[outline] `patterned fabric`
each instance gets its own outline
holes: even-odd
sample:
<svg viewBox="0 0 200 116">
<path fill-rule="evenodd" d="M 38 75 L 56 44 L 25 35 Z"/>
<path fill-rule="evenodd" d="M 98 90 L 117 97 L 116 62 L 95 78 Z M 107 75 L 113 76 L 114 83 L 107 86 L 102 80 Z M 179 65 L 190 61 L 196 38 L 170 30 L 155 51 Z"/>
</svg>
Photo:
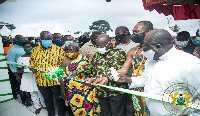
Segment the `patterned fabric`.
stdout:
<svg viewBox="0 0 200 116">
<path fill-rule="evenodd" d="M 84 66 L 77 70 L 77 74 L 83 74 L 86 72 L 92 76 L 96 78 L 107 77 L 105 76 L 111 75 L 111 71 L 110 68 L 112 67 L 116 69 L 116 70 L 121 69 L 125 61 L 126 56 L 124 51 L 120 49 L 113 46 L 112 47 L 112 48 L 108 50 L 108 52 L 104 54 L 103 55 L 98 52 L 97 51 L 90 63 Z M 106 97 L 118 96 L 124 93 L 116 91 L 115 91 L 102 87 L 97 86 L 96 88 L 97 90 L 97 94 L 98 96 L 103 98 Z M 111 86 L 123 88 L 127 88 L 128 87 L 127 83 L 114 82 L 110 82 L 105 85 Z"/>
<path fill-rule="evenodd" d="M 200 58 L 200 45 L 199 45 L 197 46 L 196 46 L 194 50 L 193 55 L 199 58 Z"/>
<path fill-rule="evenodd" d="M 52 44 L 49 48 L 45 49 L 44 49 L 40 46 L 35 47 L 32 51 L 30 62 L 30 66 L 34 68 L 40 69 L 46 71 L 52 70 L 50 69 L 53 67 L 60 67 L 62 62 L 65 58 L 65 53 L 62 48 L 61 48 L 58 46 Z M 57 81 L 54 79 L 51 81 L 47 80 L 45 75 L 46 74 L 39 71 L 37 71 L 36 75 L 35 73 L 35 78 L 36 82 L 39 86 L 43 86 L 44 87 L 49 86 L 58 85 Z M 59 82 L 59 79 L 58 80 Z"/>
<path fill-rule="evenodd" d="M 183 48 L 177 45 L 174 45 L 174 46 L 176 49 L 184 51 Z"/>
<path fill-rule="evenodd" d="M 72 108 L 72 112 L 73 112 L 75 116 L 96 116 L 101 111 L 100 106 L 98 99 L 96 95 L 96 88 L 92 89 L 89 90 L 87 87 L 82 84 L 82 82 L 75 81 L 71 79 L 67 79 L 66 87 L 68 100 Z M 71 62 L 66 68 L 66 73 L 67 75 L 71 75 L 73 71 L 75 71 L 84 65 L 88 64 L 90 61 L 90 59 L 85 56 L 80 54 L 80 55 Z M 90 78 L 88 73 L 85 73 L 74 77 L 78 80 L 83 80 L 87 78 Z"/>
<path fill-rule="evenodd" d="M 137 95 L 132 95 L 133 105 L 133 106 L 135 110 L 134 115 L 137 116 L 150 116 L 150 112 L 146 104 L 146 101 L 144 97 L 136 96 Z M 145 63 L 147 59 L 148 58 L 144 57 L 141 53 L 140 55 L 135 55 L 133 59 L 132 60 L 133 69 L 132 78 L 139 76 L 141 76 L 145 68 Z M 136 88 L 131 89 L 133 90 L 143 92 L 144 92 L 144 87 L 138 87 Z M 138 47 L 135 53 L 136 54 L 138 49 Z"/>
<path fill-rule="evenodd" d="M 89 42 L 85 43 L 80 49 L 79 53 L 87 56 L 91 59 L 92 59 L 92 58 L 95 54 L 97 50 L 96 46 L 95 48 L 91 41 L 90 40 Z"/>
</svg>

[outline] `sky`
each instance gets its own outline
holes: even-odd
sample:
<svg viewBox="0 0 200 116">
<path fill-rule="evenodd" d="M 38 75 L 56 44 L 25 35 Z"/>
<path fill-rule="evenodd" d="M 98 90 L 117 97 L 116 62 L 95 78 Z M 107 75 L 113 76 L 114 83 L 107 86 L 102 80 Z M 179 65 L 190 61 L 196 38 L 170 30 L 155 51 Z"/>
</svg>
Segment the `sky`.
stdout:
<svg viewBox="0 0 200 116">
<path fill-rule="evenodd" d="M 81 31 L 84 32 L 90 31 L 88 27 L 92 25 L 92 22 L 99 20 L 106 20 L 114 31 L 118 26 L 124 26 L 129 27 L 130 33 L 136 23 L 143 20 L 148 20 L 152 22 L 155 28 L 160 29 L 165 28 L 168 24 L 168 19 L 170 19 L 170 27 L 177 23 L 180 27 L 180 30 L 184 30 L 188 31 L 192 28 L 199 25 L 199 20 L 196 19 L 192 20 L 188 20 L 174 21 L 173 16 L 165 16 L 156 12 L 155 10 L 151 12 L 147 10 L 144 10 L 142 0 L 111 0 L 111 2 L 106 2 L 106 0 L 18 0 L 15 2 L 11 2 L 7 1 L 1 4 L 0 5 L 0 22 L 4 22 L 13 24 L 17 27 L 21 23 L 32 29 L 39 27 L 45 30 L 47 30 L 55 24 L 59 25 L 62 28 L 71 32 Z"/>
</svg>

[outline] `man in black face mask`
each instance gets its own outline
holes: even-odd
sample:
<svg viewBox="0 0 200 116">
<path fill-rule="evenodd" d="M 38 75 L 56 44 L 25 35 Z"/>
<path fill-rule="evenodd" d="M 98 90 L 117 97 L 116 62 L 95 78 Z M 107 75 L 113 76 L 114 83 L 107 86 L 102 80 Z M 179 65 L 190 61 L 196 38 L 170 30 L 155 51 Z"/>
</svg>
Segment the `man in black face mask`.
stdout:
<svg viewBox="0 0 200 116">
<path fill-rule="evenodd" d="M 136 47 L 138 44 L 134 42 L 131 41 L 131 38 L 130 33 L 128 28 L 124 26 L 120 26 L 116 28 L 115 33 L 116 36 L 115 37 L 116 41 L 120 43 L 120 44 L 116 46 L 116 47 L 120 48 L 126 52 L 126 54 L 127 54 L 129 50 L 133 47 Z"/>
<path fill-rule="evenodd" d="M 132 41 L 136 42 L 137 43 L 141 43 L 144 39 L 145 35 L 151 30 L 153 29 L 153 26 L 151 22 L 149 21 L 141 21 L 139 22 L 138 22 L 135 26 L 133 30 L 133 34 L 131 36 Z"/>
</svg>

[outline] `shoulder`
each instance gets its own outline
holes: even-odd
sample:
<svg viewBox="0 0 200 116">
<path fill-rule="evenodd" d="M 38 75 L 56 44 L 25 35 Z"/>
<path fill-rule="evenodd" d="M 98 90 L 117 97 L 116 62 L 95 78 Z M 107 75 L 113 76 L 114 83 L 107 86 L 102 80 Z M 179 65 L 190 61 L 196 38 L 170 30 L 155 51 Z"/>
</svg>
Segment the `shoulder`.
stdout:
<svg viewBox="0 0 200 116">
<path fill-rule="evenodd" d="M 137 49 L 137 47 L 135 47 L 131 48 L 128 52 L 127 55 L 132 55 L 130 56 L 134 55 Z"/>
</svg>

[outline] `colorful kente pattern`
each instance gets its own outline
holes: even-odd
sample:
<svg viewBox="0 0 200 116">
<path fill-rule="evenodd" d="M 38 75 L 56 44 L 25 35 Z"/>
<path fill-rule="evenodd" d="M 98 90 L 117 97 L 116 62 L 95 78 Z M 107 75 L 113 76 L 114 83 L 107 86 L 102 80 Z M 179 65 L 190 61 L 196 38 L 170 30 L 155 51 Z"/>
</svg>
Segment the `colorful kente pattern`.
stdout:
<svg viewBox="0 0 200 116">
<path fill-rule="evenodd" d="M 66 82 L 67 98 L 74 114 L 76 116 L 96 116 L 101 110 L 100 105 L 98 99 L 96 95 L 96 88 L 90 89 L 87 88 L 87 86 L 85 86 L 79 81 L 75 81 L 71 79 L 67 79 Z M 85 56 L 81 54 L 71 62 L 66 68 L 66 73 L 67 75 L 71 75 L 73 71 L 75 71 L 84 65 L 88 64 L 90 61 L 90 59 Z M 85 73 L 83 74 L 78 75 L 75 77 L 77 80 L 81 80 L 81 81 L 87 78 L 88 78 L 92 77 L 87 74 L 89 73 Z"/>
<path fill-rule="evenodd" d="M 184 51 L 183 48 L 177 45 L 174 45 L 174 46 L 177 50 L 181 50 Z"/>
<path fill-rule="evenodd" d="M 199 58 L 200 58 L 200 45 L 199 45 L 197 46 L 196 46 L 194 50 L 193 55 Z"/>
<path fill-rule="evenodd" d="M 101 54 L 98 52 L 94 55 L 90 63 L 84 66 L 79 69 L 78 68 L 77 74 L 82 74 L 86 72 L 96 78 L 99 78 L 109 76 L 111 75 L 111 71 L 110 68 L 113 67 L 117 70 L 119 70 L 123 65 L 125 61 L 126 55 L 124 51 L 120 49 L 113 46 L 109 49 L 107 53 L 103 54 Z M 96 88 L 97 90 L 97 94 L 98 96 L 103 98 L 106 97 L 111 97 L 118 96 L 124 93 L 122 92 L 112 90 L 102 87 L 97 86 Z M 111 81 L 105 85 L 111 86 L 123 88 L 127 88 L 128 87 L 127 83 L 122 83 L 113 81 L 112 83 Z"/>
<path fill-rule="evenodd" d="M 144 97 L 143 97 L 132 95 L 133 105 L 133 106 L 136 111 L 134 113 L 135 116 L 150 116 L 150 112 L 146 104 L 146 101 Z M 137 76 L 141 76 L 145 68 L 145 63 L 147 59 L 147 58 L 142 55 L 139 55 L 140 57 L 133 58 L 132 61 L 133 69 L 136 69 L 132 72 L 135 74 L 131 74 Z M 132 90 L 143 92 L 144 92 L 144 87 L 139 87 L 135 88 L 132 88 Z M 134 78 L 133 76 L 132 78 Z"/>
</svg>

